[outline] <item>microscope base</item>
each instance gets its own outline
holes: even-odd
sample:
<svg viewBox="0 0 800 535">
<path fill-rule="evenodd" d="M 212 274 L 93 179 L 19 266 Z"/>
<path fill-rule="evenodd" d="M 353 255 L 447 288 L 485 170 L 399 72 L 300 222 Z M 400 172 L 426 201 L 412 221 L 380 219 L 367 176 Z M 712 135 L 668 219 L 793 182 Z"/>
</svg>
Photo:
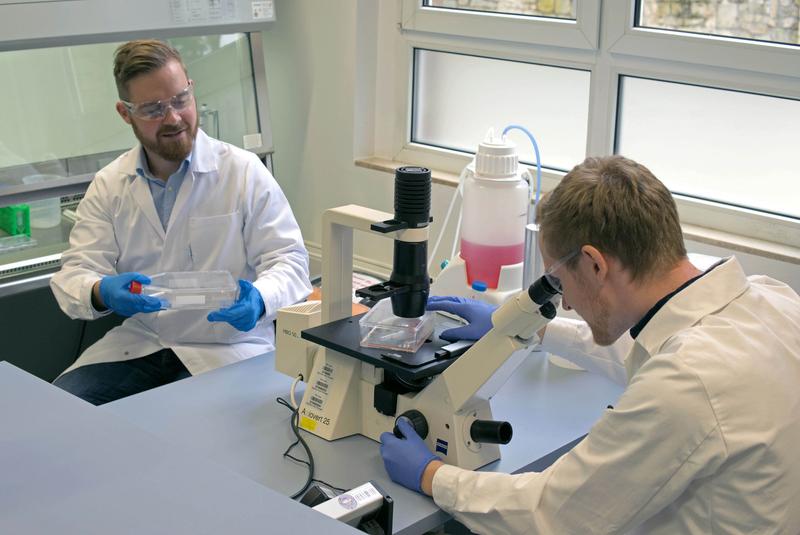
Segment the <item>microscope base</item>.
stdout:
<svg viewBox="0 0 800 535">
<path fill-rule="evenodd" d="M 379 442 L 381 433 L 393 431 L 397 417 L 410 410 L 416 410 L 424 414 L 429 430 L 426 440 L 428 447 L 446 463 L 468 469 L 476 469 L 501 458 L 498 444 L 476 443 L 469 434 L 474 420 L 493 420 L 489 401 L 479 401 L 467 410 L 455 411 L 446 392 L 446 387 L 440 375 L 421 391 L 397 395 L 394 414 L 383 414 L 374 408 L 375 385 L 383 382 L 384 370 L 367 363 L 326 348 L 323 353 L 318 355 L 300 407 L 300 428 L 331 442 L 357 433 Z"/>
<path fill-rule="evenodd" d="M 397 353 L 404 356 L 405 362 L 383 356 L 384 350 L 359 347 L 360 334 L 357 315 L 302 331 L 302 337 L 324 347 L 316 356 L 313 369 L 300 408 L 300 427 L 326 440 L 334 440 L 358 433 L 379 442 L 382 432 L 392 431 L 397 417 L 410 410 L 419 410 L 425 417 L 429 430 L 427 445 L 447 463 L 469 469 L 479 468 L 500 458 L 500 450 L 496 444 L 477 443 L 472 440 L 469 430 L 474 420 L 493 420 L 489 401 L 478 400 L 468 408 L 456 411 L 441 375 L 444 370 L 458 359 L 437 360 L 433 352 L 448 343 L 435 336 L 416 353 Z M 376 408 L 376 385 L 382 385 L 389 374 L 393 374 L 397 380 L 424 385 L 422 390 L 394 394 L 393 408 L 383 413 Z"/>
</svg>

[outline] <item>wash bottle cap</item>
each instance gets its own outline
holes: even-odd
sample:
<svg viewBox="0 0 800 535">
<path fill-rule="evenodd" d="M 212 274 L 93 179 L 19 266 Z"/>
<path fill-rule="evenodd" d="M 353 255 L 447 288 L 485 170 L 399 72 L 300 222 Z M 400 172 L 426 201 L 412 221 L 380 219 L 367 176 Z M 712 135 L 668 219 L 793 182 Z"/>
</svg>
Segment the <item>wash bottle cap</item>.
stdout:
<svg viewBox="0 0 800 535">
<path fill-rule="evenodd" d="M 518 159 L 515 144 L 509 140 L 504 136 L 497 136 L 491 127 L 486 135 L 484 141 L 479 144 L 475 159 L 475 173 L 482 178 L 497 179 L 511 178 L 516 176 L 518 165 Z"/>
<path fill-rule="evenodd" d="M 472 289 L 478 292 L 482 292 L 486 291 L 488 287 L 486 282 L 480 280 L 476 280 L 471 284 Z"/>
</svg>

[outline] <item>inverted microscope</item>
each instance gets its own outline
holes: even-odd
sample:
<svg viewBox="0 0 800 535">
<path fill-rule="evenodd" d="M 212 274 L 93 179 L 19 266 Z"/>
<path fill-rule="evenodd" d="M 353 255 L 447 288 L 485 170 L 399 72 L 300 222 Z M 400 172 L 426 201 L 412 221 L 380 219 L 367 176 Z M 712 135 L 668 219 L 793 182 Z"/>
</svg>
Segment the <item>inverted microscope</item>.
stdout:
<svg viewBox="0 0 800 535">
<path fill-rule="evenodd" d="M 306 303 L 284 310 L 284 316 L 302 311 L 308 325 L 322 324 L 301 330 L 285 328 L 279 311 L 276 369 L 293 377 L 301 377 L 307 386 L 298 407 L 300 428 L 330 441 L 358 433 L 377 441 L 382 432 L 394 430 L 397 418 L 407 416 L 417 432 L 444 461 L 470 470 L 500 459 L 499 445 L 512 440 L 512 424 L 493 420 L 490 401 L 539 341 L 537 332 L 556 315 L 557 291 L 544 276 L 497 308 L 492 317 L 493 328 L 474 344 L 452 344 L 431 333 L 414 352 L 362 346 L 361 316 L 351 316 L 353 253 L 353 230 L 373 232 L 394 238 L 393 270 L 389 281 L 357 291 L 358 295 L 379 302 L 389 299 L 393 315 L 389 315 L 389 329 L 395 320 L 423 318 L 430 285 L 426 260 L 431 188 L 430 172 L 425 168 L 407 167 L 396 170 L 394 215 L 354 205 L 332 208 L 323 213 L 323 296 L 318 317 Z"/>
</svg>

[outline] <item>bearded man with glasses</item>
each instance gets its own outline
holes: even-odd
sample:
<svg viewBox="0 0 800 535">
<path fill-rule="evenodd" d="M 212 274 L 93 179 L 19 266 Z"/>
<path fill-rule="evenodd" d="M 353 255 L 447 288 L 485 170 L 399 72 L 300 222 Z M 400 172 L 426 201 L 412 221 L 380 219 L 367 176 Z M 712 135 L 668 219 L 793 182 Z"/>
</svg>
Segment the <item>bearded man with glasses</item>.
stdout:
<svg viewBox="0 0 800 535">
<path fill-rule="evenodd" d="M 796 449 L 800 439 L 800 297 L 789 286 L 766 276 L 747 276 L 734 256 L 702 272 L 688 260 L 676 206 L 670 192 L 647 168 L 621 156 L 588 159 L 571 170 L 538 207 L 542 255 L 549 283 L 562 292 L 562 308 L 576 311 L 584 321 L 555 318 L 540 335 L 542 348 L 627 385 L 613 410 L 607 410 L 582 442 L 543 472 L 514 475 L 469 471 L 445 465 L 432 454 L 410 425 L 398 421 L 402 439 L 386 432 L 381 438 L 384 463 L 392 479 L 416 491 L 431 495 L 439 506 L 477 533 L 518 534 L 646 533 L 653 534 L 762 533 L 795 535 L 800 528 L 800 465 Z M 457 297 L 431 297 L 428 308 L 460 315 L 471 323 L 441 335 L 451 340 L 480 338 L 491 326 L 491 306 Z"/>
<path fill-rule="evenodd" d="M 310 292 L 308 257 L 297 222 L 279 185 L 256 155 L 207 136 L 199 127 L 193 84 L 177 50 L 163 41 L 141 40 L 122 44 L 115 52 L 114 75 L 119 97 L 115 110 L 130 127 L 140 143 L 98 172 L 77 209 L 77 219 L 70 236 L 70 247 L 62 256 L 62 269 L 51 278 L 51 287 L 62 310 L 71 317 L 89 320 L 113 313 L 129 318 L 87 349 L 53 384 L 97 405 L 275 349 L 273 321 L 278 308 L 303 300 Z M 226 270 L 239 280 L 239 296 L 232 306 L 218 310 L 162 310 L 161 300 L 131 292 L 131 283 L 150 284 L 149 275 L 163 272 L 212 271 Z"/>
</svg>

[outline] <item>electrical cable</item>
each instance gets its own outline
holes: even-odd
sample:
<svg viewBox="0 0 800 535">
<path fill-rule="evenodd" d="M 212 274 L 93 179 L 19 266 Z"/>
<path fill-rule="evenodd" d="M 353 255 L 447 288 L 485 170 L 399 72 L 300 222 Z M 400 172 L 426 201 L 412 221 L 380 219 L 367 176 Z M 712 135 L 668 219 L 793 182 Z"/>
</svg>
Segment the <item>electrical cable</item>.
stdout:
<svg viewBox="0 0 800 535">
<path fill-rule="evenodd" d="M 333 490 L 337 491 L 341 493 L 345 492 L 349 489 L 345 489 L 334 486 L 322 480 L 316 479 L 312 479 L 313 482 L 320 483 L 328 487 Z"/>
<path fill-rule="evenodd" d="M 306 482 L 300 490 L 290 496 L 292 499 L 296 499 L 305 493 L 312 483 L 314 471 L 314 460 L 310 448 L 299 432 L 298 424 L 299 420 L 299 414 L 298 410 L 290 405 L 287 401 L 280 397 L 275 400 L 280 404 L 288 408 L 292 413 L 291 428 L 297 439 L 284 453 L 283 456 L 307 464 L 308 468 L 308 476 Z M 299 442 L 305 450 L 308 457 L 308 461 L 303 461 L 293 457 L 289 453 Z"/>
<path fill-rule="evenodd" d="M 306 492 L 313 482 L 320 483 L 335 491 L 342 492 L 346 492 L 347 489 L 337 487 L 327 482 L 313 477 L 315 469 L 314 459 L 309 447 L 300 434 L 298 425 L 299 417 L 299 413 L 297 408 L 291 406 L 287 401 L 280 397 L 275 400 L 280 404 L 288 408 L 292 413 L 291 428 L 297 439 L 283 452 L 283 457 L 308 466 L 308 477 L 303 487 L 297 492 L 290 497 L 295 500 Z M 308 457 L 308 461 L 301 459 L 290 454 L 291 450 L 300 443 L 305 450 Z"/>
<path fill-rule="evenodd" d="M 290 390 L 290 398 L 291 406 L 294 410 L 298 409 L 298 405 L 295 397 L 296 387 L 299 382 L 304 380 L 303 375 L 299 373 L 292 383 Z"/>
</svg>

